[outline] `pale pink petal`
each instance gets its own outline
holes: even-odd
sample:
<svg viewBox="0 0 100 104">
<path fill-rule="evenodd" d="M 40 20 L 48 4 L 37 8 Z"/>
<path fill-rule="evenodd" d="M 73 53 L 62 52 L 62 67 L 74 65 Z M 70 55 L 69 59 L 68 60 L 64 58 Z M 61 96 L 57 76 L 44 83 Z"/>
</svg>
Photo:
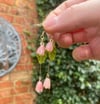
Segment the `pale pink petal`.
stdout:
<svg viewBox="0 0 100 104">
<path fill-rule="evenodd" d="M 51 87 L 51 82 L 50 78 L 46 77 L 45 81 L 44 79 L 43 87 L 46 89 L 50 89 Z"/>
<path fill-rule="evenodd" d="M 46 46 L 42 45 L 37 49 L 36 53 L 41 56 L 44 56 L 45 54 L 45 47 Z"/>
<path fill-rule="evenodd" d="M 53 46 L 53 42 L 51 41 L 49 42 L 48 42 L 46 46 L 46 50 L 49 52 L 52 52 L 54 47 Z"/>
<path fill-rule="evenodd" d="M 35 91 L 38 93 L 42 93 L 43 91 L 43 86 L 42 81 L 39 80 L 36 85 Z"/>
</svg>

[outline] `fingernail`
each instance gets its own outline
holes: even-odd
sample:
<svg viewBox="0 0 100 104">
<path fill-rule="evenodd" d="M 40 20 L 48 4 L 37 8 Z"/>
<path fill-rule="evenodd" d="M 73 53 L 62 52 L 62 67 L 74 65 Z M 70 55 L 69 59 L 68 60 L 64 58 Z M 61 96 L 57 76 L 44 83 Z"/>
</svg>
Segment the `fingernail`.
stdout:
<svg viewBox="0 0 100 104">
<path fill-rule="evenodd" d="M 48 18 L 43 22 L 43 26 L 48 27 L 50 27 L 56 25 L 56 24 L 58 20 L 58 18 L 56 17 L 52 18 Z"/>
<path fill-rule="evenodd" d="M 80 48 L 73 51 L 73 55 L 74 59 L 76 59 L 78 61 L 86 60 L 89 59 L 90 55 L 90 53 L 88 49 L 84 48 L 84 50 L 81 50 L 81 46 Z"/>
<path fill-rule="evenodd" d="M 78 61 L 82 60 L 81 59 L 81 56 L 78 52 L 74 51 L 73 52 L 73 58 Z"/>
</svg>

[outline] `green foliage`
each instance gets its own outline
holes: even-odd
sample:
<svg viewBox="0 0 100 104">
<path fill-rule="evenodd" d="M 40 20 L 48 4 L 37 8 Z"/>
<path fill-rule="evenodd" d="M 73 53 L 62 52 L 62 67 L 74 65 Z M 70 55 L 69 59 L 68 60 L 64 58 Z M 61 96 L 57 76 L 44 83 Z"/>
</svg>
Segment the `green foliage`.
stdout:
<svg viewBox="0 0 100 104">
<path fill-rule="evenodd" d="M 51 90 L 43 90 L 45 91 L 41 94 L 37 95 L 36 104 L 100 104 L 100 63 L 98 62 L 89 60 L 89 61 L 78 62 L 74 61 L 71 54 L 74 47 L 75 49 L 76 45 L 74 45 L 67 49 L 62 49 L 57 46 L 56 54 L 57 53 L 55 60 L 51 62 L 47 59 L 46 63 L 42 65 L 42 78 L 44 79 L 47 73 L 48 66 L 49 64 L 50 70 L 50 75 L 52 83 L 52 86 Z M 37 0 L 37 6 L 38 12 L 40 19 L 41 22 L 47 14 L 55 7 L 63 1 L 61 0 Z M 35 87 L 36 82 L 38 79 L 39 70 L 38 64 L 37 66 L 34 70 L 33 75 L 33 84 Z M 34 61 L 37 63 L 36 53 L 35 55 L 34 51 L 36 50 L 32 49 L 32 54 L 31 55 Z M 36 44 L 38 45 L 38 40 Z M 41 32 L 40 30 L 39 35 Z"/>
<path fill-rule="evenodd" d="M 63 1 L 65 0 L 38 0 L 36 1 L 37 3 L 38 8 L 37 6 L 37 8 L 40 19 L 40 21 L 42 21 L 48 13 L 52 10 L 59 4 Z"/>
</svg>

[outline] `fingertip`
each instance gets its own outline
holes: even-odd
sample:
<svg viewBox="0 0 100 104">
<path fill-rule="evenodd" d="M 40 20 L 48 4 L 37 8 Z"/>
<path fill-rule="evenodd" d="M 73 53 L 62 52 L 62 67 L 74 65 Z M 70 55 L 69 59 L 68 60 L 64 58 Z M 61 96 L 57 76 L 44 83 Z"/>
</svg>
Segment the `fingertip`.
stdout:
<svg viewBox="0 0 100 104">
<path fill-rule="evenodd" d="M 42 24 L 45 30 L 46 31 L 52 33 L 53 28 L 56 24 L 57 20 L 57 17 L 52 11 L 46 18 L 43 22 Z"/>
<path fill-rule="evenodd" d="M 70 33 L 66 33 L 68 34 L 62 34 L 60 35 L 58 40 L 57 43 L 58 43 L 60 47 L 65 48 L 66 48 L 73 44 L 72 34 Z"/>
<path fill-rule="evenodd" d="M 81 61 L 91 59 L 93 58 L 90 47 L 87 45 L 83 46 L 81 46 L 75 49 L 74 50 L 72 54 L 73 58 L 77 61 Z"/>
</svg>

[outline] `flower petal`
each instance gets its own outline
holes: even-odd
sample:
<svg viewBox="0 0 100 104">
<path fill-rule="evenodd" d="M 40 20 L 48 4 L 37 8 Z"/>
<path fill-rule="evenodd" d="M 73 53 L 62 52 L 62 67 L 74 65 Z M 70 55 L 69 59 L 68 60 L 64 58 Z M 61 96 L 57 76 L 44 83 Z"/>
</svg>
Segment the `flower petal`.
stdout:
<svg viewBox="0 0 100 104">
<path fill-rule="evenodd" d="M 49 41 L 46 46 L 46 50 L 49 52 L 52 52 L 54 48 L 53 43 L 52 41 Z"/>
<path fill-rule="evenodd" d="M 41 56 L 44 56 L 45 54 L 45 46 L 43 45 L 39 45 L 41 46 L 37 49 L 36 53 Z"/>
<path fill-rule="evenodd" d="M 51 87 L 51 82 L 50 78 L 46 77 L 45 81 L 44 79 L 43 87 L 46 89 L 50 89 Z"/>
<path fill-rule="evenodd" d="M 39 80 L 36 85 L 35 91 L 38 93 L 42 93 L 43 91 L 43 86 L 42 81 Z"/>
</svg>

